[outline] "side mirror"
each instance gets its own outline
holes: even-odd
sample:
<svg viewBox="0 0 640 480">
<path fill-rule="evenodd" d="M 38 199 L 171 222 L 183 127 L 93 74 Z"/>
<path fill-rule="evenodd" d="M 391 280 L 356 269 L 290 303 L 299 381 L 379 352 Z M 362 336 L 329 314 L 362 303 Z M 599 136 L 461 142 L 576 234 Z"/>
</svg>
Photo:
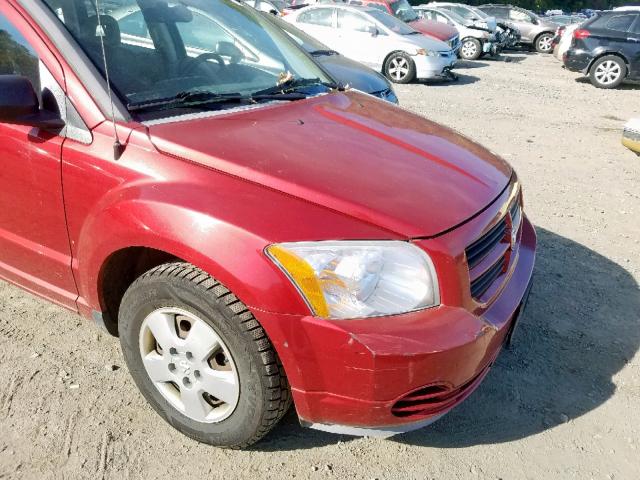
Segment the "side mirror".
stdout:
<svg viewBox="0 0 640 480">
<path fill-rule="evenodd" d="M 535 18 L 530 18 L 532 24 L 537 25 L 539 24 L 539 21 Z"/>
<path fill-rule="evenodd" d="M 32 85 L 29 79 L 25 77 L 16 75 L 0 75 L 0 122 L 10 124 L 30 126 L 48 130 L 60 130 L 65 126 L 65 122 L 56 113 L 40 110 L 39 105 L 38 98 Z"/>
<path fill-rule="evenodd" d="M 379 32 L 377 27 L 374 25 L 370 25 L 366 27 L 366 32 L 370 34 L 373 38 L 374 37 L 378 36 Z"/>
<path fill-rule="evenodd" d="M 226 41 L 219 41 L 216 46 L 216 53 L 224 57 L 228 57 L 232 63 L 237 63 L 245 57 L 243 53 L 234 43 Z"/>
</svg>

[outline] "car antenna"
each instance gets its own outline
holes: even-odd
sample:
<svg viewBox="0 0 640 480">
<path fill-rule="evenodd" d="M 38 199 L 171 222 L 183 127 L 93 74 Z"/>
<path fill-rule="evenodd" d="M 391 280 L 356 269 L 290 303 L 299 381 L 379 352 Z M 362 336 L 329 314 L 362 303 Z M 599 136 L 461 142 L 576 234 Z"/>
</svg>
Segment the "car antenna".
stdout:
<svg viewBox="0 0 640 480">
<path fill-rule="evenodd" d="M 124 145 L 120 142 L 117 130 L 117 127 L 115 119 L 115 111 L 109 73 L 108 65 L 104 40 L 106 33 L 102 24 L 101 18 L 99 0 L 95 0 L 96 13 L 98 24 L 98 35 L 100 39 L 101 46 L 103 57 L 104 67 L 108 93 L 109 97 L 111 112 L 111 119 L 113 124 L 114 134 L 114 141 L 113 148 L 114 158 L 116 161 L 120 159 L 124 151 Z"/>
</svg>

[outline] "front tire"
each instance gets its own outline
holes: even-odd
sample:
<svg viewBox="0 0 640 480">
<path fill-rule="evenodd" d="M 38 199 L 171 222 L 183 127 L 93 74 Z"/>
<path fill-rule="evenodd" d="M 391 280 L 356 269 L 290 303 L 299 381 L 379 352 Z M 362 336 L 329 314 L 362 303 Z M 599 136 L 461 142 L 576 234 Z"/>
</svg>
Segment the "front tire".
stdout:
<svg viewBox="0 0 640 480">
<path fill-rule="evenodd" d="M 186 263 L 168 263 L 150 270 L 133 283 L 125 294 L 120 307 L 119 330 L 123 353 L 131 375 L 144 396 L 158 414 L 180 432 L 200 442 L 222 447 L 241 448 L 251 445 L 267 434 L 286 412 L 291 402 L 289 388 L 284 371 L 275 351 L 261 326 L 248 309 L 225 287 L 200 269 Z"/>
<path fill-rule="evenodd" d="M 589 76 L 591 82 L 595 87 L 605 89 L 610 89 L 618 87 L 623 81 L 627 74 L 627 68 L 623 59 L 613 55 L 608 55 L 600 58 L 590 67 Z"/>
<path fill-rule="evenodd" d="M 475 38 L 467 38 L 462 41 L 460 49 L 460 58 L 467 60 L 477 60 L 483 53 L 482 49 L 482 45 L 480 41 Z"/>
<path fill-rule="evenodd" d="M 552 52 L 552 43 L 554 35 L 547 32 L 548 33 L 543 33 L 539 35 L 536 39 L 534 44 L 535 48 L 538 53 L 543 53 L 547 54 Z"/>
<path fill-rule="evenodd" d="M 387 78 L 394 83 L 405 84 L 413 81 L 416 75 L 416 69 L 415 64 L 409 55 L 403 52 L 393 52 L 387 59 L 384 65 L 384 73 Z"/>
</svg>

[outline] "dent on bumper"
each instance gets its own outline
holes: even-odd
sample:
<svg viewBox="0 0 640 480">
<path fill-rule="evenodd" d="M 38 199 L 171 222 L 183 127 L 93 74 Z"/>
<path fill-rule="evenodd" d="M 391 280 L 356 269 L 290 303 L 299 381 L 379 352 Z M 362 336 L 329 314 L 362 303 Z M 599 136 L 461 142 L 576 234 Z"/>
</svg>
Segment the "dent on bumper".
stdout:
<svg viewBox="0 0 640 480">
<path fill-rule="evenodd" d="M 308 316 L 292 316 L 256 311 L 255 315 L 264 325 L 281 358 L 288 376 L 297 412 L 302 424 L 326 431 L 364 435 L 388 436 L 428 425 L 463 401 L 481 383 L 500 351 L 532 277 L 536 242 L 533 228 L 525 216 L 518 261 L 511 277 L 499 296 L 480 317 L 461 307 L 443 306 L 409 314 L 361 320 L 327 321 Z M 453 400 L 440 410 L 423 415 L 400 417 L 392 413 L 393 405 L 408 393 L 436 383 L 450 385 L 452 390 L 465 387 Z"/>
</svg>

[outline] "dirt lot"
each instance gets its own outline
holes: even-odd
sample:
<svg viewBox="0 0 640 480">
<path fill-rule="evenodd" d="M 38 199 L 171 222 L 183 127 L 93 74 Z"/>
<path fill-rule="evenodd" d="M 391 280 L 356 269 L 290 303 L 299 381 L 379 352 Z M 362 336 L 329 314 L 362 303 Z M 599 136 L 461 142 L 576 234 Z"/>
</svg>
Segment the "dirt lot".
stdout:
<svg viewBox="0 0 640 480">
<path fill-rule="evenodd" d="M 124 367 L 117 340 L 98 331 L 92 324 L 0 282 L 0 478 L 279 478 L 327 478 L 388 479 L 459 478 L 518 479 L 523 478 L 640 479 L 640 354 L 640 159 L 620 146 L 620 131 L 625 119 L 640 114 L 640 86 L 629 86 L 617 91 L 599 91 L 565 70 L 551 57 L 515 52 L 498 60 L 462 64 L 458 83 L 400 86 L 397 90 L 403 106 L 456 129 L 496 151 L 515 166 L 525 186 L 526 209 L 538 229 L 539 251 L 535 286 L 513 351 L 505 351 L 483 385 L 461 406 L 429 428 L 387 440 L 336 436 L 299 428 L 293 413 L 252 451 L 226 451 L 200 445 L 178 434 L 157 417 L 138 394 Z"/>
</svg>

